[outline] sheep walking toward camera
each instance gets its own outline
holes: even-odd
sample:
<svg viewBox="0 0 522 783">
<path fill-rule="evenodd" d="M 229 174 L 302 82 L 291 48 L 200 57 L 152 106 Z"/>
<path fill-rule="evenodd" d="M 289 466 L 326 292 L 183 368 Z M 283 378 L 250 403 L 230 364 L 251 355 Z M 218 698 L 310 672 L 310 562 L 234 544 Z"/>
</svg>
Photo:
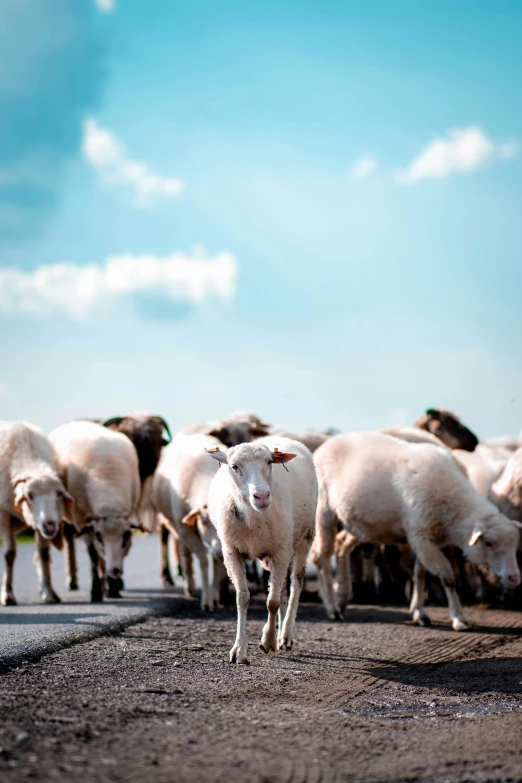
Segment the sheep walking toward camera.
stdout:
<svg viewBox="0 0 522 783">
<path fill-rule="evenodd" d="M 17 604 L 12 587 L 13 572 L 16 555 L 16 536 L 27 526 L 35 531 L 37 551 L 35 558 L 41 595 L 44 603 L 55 603 L 61 600 L 52 587 L 50 568 L 50 543 L 61 549 L 61 520 L 64 513 L 64 505 L 73 501 L 59 478 L 56 457 L 49 441 L 41 430 L 25 422 L 2 422 L 0 426 L 0 538 L 6 541 L 5 569 L 0 596 L 0 603 L 5 606 Z"/>
<path fill-rule="evenodd" d="M 131 547 L 133 528 L 140 527 L 135 515 L 140 495 L 140 483 L 137 454 L 134 446 L 127 436 L 91 422 L 76 421 L 61 426 L 52 431 L 49 437 L 56 451 L 60 469 L 67 488 L 75 498 L 75 504 L 67 514 L 67 521 L 74 526 L 78 535 L 84 536 L 91 563 L 92 582 L 90 599 L 94 602 L 102 602 L 107 576 L 109 597 L 119 598 L 122 581 L 124 559 Z"/>
<path fill-rule="evenodd" d="M 295 622 L 299 599 L 304 580 L 306 561 L 314 536 L 314 523 L 317 498 L 317 482 L 312 455 L 304 445 L 296 441 L 276 436 L 270 436 L 229 449 L 227 454 L 219 449 L 208 453 L 222 465 L 211 484 L 208 503 L 210 518 L 216 527 L 222 546 L 225 566 L 236 591 L 238 619 L 236 640 L 230 652 L 230 663 L 247 664 L 246 619 L 250 596 L 246 576 L 245 561 L 261 558 L 270 570 L 270 582 L 267 602 L 268 618 L 262 633 L 260 648 L 267 653 L 283 648 L 292 649 L 295 633 Z M 286 585 L 290 566 L 292 566 L 290 598 L 287 605 Z M 277 636 L 276 621 L 279 612 L 279 633 Z"/>
<path fill-rule="evenodd" d="M 343 584 L 338 597 L 334 597 L 330 562 L 339 521 L 348 534 L 342 550 L 344 555 L 360 542 L 382 544 L 409 543 L 416 557 L 413 594 L 410 608 L 415 622 L 426 626 L 430 622 L 424 610 L 424 583 L 426 570 L 440 578 L 447 596 L 453 628 L 461 631 L 469 627 L 456 591 L 453 569 L 441 549 L 448 545 L 459 546 L 468 560 L 476 564 L 486 564 L 499 575 L 507 588 L 514 588 L 521 582 L 515 554 L 519 537 L 518 525 L 499 512 L 495 506 L 477 493 L 459 469 L 451 453 L 431 445 L 408 443 L 381 433 L 359 432 L 334 437 L 316 451 L 315 460 L 319 482 L 319 498 L 317 512 L 317 539 L 313 558 L 318 568 L 322 596 L 329 617 L 341 618 L 341 606 L 348 599 Z"/>
</svg>

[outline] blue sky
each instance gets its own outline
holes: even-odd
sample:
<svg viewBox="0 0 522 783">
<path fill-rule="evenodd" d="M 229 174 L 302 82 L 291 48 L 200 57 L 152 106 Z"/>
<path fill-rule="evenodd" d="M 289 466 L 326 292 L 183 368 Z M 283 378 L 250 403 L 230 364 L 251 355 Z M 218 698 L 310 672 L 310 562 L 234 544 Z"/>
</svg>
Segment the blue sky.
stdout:
<svg viewBox="0 0 522 783">
<path fill-rule="evenodd" d="M 482 437 L 522 429 L 522 267 L 519 254 L 522 243 L 522 8 L 518 2 L 301 2 L 186 0 L 5 0 L 0 10 L 0 267 L 0 417 L 29 419 L 46 428 L 81 415 L 104 416 L 140 408 L 159 412 L 176 426 L 249 408 L 283 427 L 367 428 L 414 421 L 427 406 L 450 406 Z"/>
</svg>

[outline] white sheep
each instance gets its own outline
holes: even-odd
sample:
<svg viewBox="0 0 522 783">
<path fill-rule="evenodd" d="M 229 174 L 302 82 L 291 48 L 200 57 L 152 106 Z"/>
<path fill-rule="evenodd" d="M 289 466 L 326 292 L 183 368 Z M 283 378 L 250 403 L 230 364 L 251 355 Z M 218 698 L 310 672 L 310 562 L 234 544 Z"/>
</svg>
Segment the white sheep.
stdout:
<svg viewBox="0 0 522 783">
<path fill-rule="evenodd" d="M 210 517 L 216 527 L 222 546 L 226 569 L 235 588 L 238 617 L 236 640 L 230 652 L 230 662 L 247 663 L 246 617 L 250 596 L 246 576 L 245 561 L 261 558 L 271 571 L 267 603 L 268 619 L 263 630 L 260 647 L 266 653 L 281 648 L 291 649 L 293 643 L 299 598 L 304 580 L 306 561 L 314 535 L 314 519 L 317 496 L 317 481 L 311 453 L 302 443 L 280 437 L 268 436 L 251 443 L 231 448 L 228 453 L 218 450 L 211 453 L 212 457 L 224 465 L 212 481 L 208 502 Z M 286 584 L 290 565 L 292 565 L 290 598 L 287 607 Z M 279 636 L 276 635 L 276 617 L 279 611 Z M 286 469 L 286 463 L 291 461 L 291 467 Z"/>
<path fill-rule="evenodd" d="M 429 619 L 423 609 L 425 571 L 429 571 L 441 579 L 447 596 L 453 629 L 463 630 L 469 627 L 456 592 L 454 575 L 450 563 L 440 549 L 447 545 L 459 546 L 469 560 L 477 564 L 485 563 L 501 577 L 506 587 L 513 588 L 520 583 L 520 575 L 516 560 L 516 549 L 519 535 L 516 524 L 506 518 L 488 501 L 477 493 L 460 470 L 449 452 L 426 444 L 408 443 L 381 433 L 361 432 L 333 437 L 314 454 L 319 483 L 316 531 L 317 538 L 313 557 L 318 569 L 322 596 L 329 617 L 340 617 L 340 607 L 334 595 L 330 562 L 339 521 L 350 535 L 344 549 L 349 550 L 362 541 L 381 544 L 408 542 L 415 554 L 414 589 L 410 608 L 415 623 L 428 625 Z"/>
<path fill-rule="evenodd" d="M 35 531 L 37 550 L 35 558 L 41 595 L 45 603 L 55 603 L 60 601 L 51 584 L 49 545 L 51 541 L 61 549 L 60 527 L 65 505 L 73 501 L 59 477 L 56 459 L 52 446 L 43 432 L 29 423 L 22 422 L 0 422 L 0 539 L 6 539 L 5 570 L 0 597 L 3 606 L 17 604 L 12 587 L 14 563 L 16 556 L 16 535 L 27 526 Z"/>
<path fill-rule="evenodd" d="M 91 562 L 92 578 L 91 601 L 103 601 L 106 574 L 108 579 L 110 597 L 118 597 L 123 573 L 123 562 L 132 542 L 132 528 L 140 527 L 135 516 L 140 495 L 140 484 L 137 453 L 134 446 L 127 436 L 91 422 L 75 421 L 56 428 L 50 433 L 49 438 L 55 449 L 66 487 L 75 499 L 75 504 L 67 513 L 68 520 L 80 535 L 84 535 Z"/>
<path fill-rule="evenodd" d="M 152 490 L 152 502 L 162 521 L 179 540 L 183 571 L 186 579 L 186 594 L 194 595 L 194 586 L 190 562 L 191 552 L 197 557 L 200 563 L 202 584 L 201 607 L 211 611 L 218 602 L 221 549 L 216 532 L 208 517 L 207 502 L 209 488 L 218 466 L 208 459 L 205 449 L 220 448 L 222 444 L 215 438 L 204 434 L 180 434 L 176 435 L 165 449 L 153 479 Z"/>
</svg>

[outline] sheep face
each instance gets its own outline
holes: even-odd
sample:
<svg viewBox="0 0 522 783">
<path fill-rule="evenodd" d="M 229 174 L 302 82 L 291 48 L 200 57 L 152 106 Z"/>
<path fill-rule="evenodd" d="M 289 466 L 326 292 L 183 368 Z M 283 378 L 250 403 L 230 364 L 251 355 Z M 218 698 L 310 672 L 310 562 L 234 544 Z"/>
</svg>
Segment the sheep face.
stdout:
<svg viewBox="0 0 522 783">
<path fill-rule="evenodd" d="M 472 452 L 478 444 L 478 439 L 470 430 L 461 423 L 457 416 L 449 411 L 442 409 L 428 409 L 423 417 L 416 422 L 415 426 L 426 430 L 436 436 L 450 449 L 460 449 Z"/>
<path fill-rule="evenodd" d="M 64 515 L 64 506 L 72 503 L 72 498 L 67 492 L 59 479 L 51 476 L 40 478 L 35 478 L 19 482 L 15 488 L 14 503 L 14 510 L 21 514 L 26 524 L 46 539 L 53 539 L 58 533 L 61 521 Z"/>
<path fill-rule="evenodd" d="M 272 451 L 262 444 L 243 444 L 243 445 L 231 448 L 226 454 L 218 450 L 209 452 L 215 459 L 226 464 L 230 474 L 234 493 L 245 505 L 249 505 L 256 511 L 260 512 L 269 508 L 272 501 L 272 464 L 277 463 L 285 463 L 295 458 L 295 454 L 282 453 L 276 449 Z"/>
<path fill-rule="evenodd" d="M 258 425 L 254 422 L 243 421 L 225 423 L 215 428 L 207 434 L 216 438 L 223 444 L 228 447 L 233 447 L 241 444 L 250 442 L 262 436 L 268 434 L 266 430 Z"/>
<path fill-rule="evenodd" d="M 130 549 L 132 542 L 132 529 L 138 527 L 138 523 L 127 517 L 117 517 L 115 518 L 102 518 L 89 520 L 88 526 L 94 534 L 94 545 L 99 556 L 105 560 L 108 580 L 120 580 L 123 574 L 123 561 Z"/>
<path fill-rule="evenodd" d="M 519 541 L 519 525 L 501 514 L 497 514 L 478 521 L 468 542 L 468 553 L 469 559 L 478 564 L 485 564 L 500 577 L 504 586 L 509 589 L 516 588 L 520 583 L 520 574 L 517 562 L 517 549 Z"/>
</svg>

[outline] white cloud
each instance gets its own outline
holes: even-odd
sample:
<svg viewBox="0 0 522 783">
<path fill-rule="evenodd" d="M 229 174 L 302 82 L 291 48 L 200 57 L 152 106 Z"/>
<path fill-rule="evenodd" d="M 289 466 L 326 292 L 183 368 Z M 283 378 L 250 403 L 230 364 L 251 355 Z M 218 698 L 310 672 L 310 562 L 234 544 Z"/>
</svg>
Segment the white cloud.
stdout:
<svg viewBox="0 0 522 783">
<path fill-rule="evenodd" d="M 378 161 L 373 155 L 365 155 L 358 159 L 350 170 L 350 175 L 353 180 L 362 180 L 367 178 L 377 170 L 378 166 Z"/>
<path fill-rule="evenodd" d="M 116 4 L 115 0 L 94 0 L 97 7 L 103 13 L 110 13 L 114 11 L 116 7 Z"/>
<path fill-rule="evenodd" d="M 127 185 L 134 191 L 136 205 L 142 207 L 149 206 L 160 198 L 171 198 L 179 196 L 185 187 L 180 179 L 172 177 L 164 177 L 153 172 L 145 163 L 128 158 L 125 149 L 119 140 L 109 131 L 100 127 L 93 118 L 87 118 L 84 123 L 84 132 L 82 144 L 83 155 L 90 165 L 97 169 L 101 175 L 103 183 L 109 186 Z"/>
<path fill-rule="evenodd" d="M 39 267 L 31 272 L 12 267 L 0 269 L 0 312 L 9 314 L 26 313 L 44 316 L 54 313 L 63 313 L 74 318 L 82 318 L 101 308 L 116 304 L 121 297 L 137 295 L 153 296 L 176 303 L 199 304 L 211 299 L 232 300 L 236 294 L 237 262 L 231 253 L 221 252 L 210 258 L 196 254 L 192 256 L 177 252 L 162 258 L 151 255 L 127 255 L 109 256 L 103 264 L 82 266 L 71 263 L 60 263 Z"/>
<path fill-rule="evenodd" d="M 517 143 L 513 141 L 502 142 L 498 144 L 489 139 L 481 128 L 476 126 L 465 128 L 455 128 L 448 131 L 446 138 L 438 137 L 432 140 L 417 158 L 413 160 L 407 168 L 396 173 L 395 177 L 398 182 L 405 183 L 414 183 L 426 179 L 441 179 L 455 172 L 471 172 L 482 166 L 488 161 L 496 159 L 508 159 L 514 157 L 517 153 Z"/>
</svg>

